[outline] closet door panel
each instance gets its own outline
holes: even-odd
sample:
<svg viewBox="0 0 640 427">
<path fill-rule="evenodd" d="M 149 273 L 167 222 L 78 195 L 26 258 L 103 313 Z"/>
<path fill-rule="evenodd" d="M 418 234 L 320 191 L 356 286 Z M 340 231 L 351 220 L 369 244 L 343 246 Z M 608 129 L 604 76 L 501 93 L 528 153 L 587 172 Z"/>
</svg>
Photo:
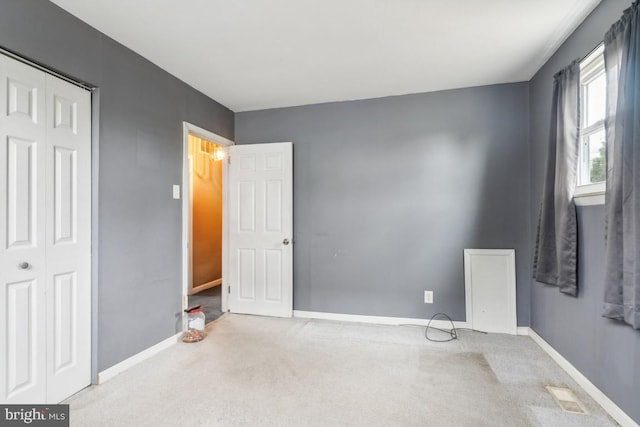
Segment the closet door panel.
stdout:
<svg viewBox="0 0 640 427">
<path fill-rule="evenodd" d="M 90 109 L 90 93 L 52 76 L 47 76 L 47 110 L 46 114 L 47 142 L 47 240 L 47 328 L 48 369 L 47 396 L 51 402 L 60 401 L 90 384 L 91 318 L 91 273 L 90 269 L 91 243 L 91 198 L 90 189 L 91 175 L 90 166 L 91 162 L 90 139 L 91 132 Z"/>
<path fill-rule="evenodd" d="M 21 403 L 37 403 L 46 401 L 46 364 L 45 289 L 46 273 L 45 240 L 46 209 L 45 204 L 45 156 L 46 152 L 45 107 L 45 76 L 42 72 L 0 54 L 0 201 L 0 260 L 0 326 L 0 402 L 12 404 Z"/>
</svg>

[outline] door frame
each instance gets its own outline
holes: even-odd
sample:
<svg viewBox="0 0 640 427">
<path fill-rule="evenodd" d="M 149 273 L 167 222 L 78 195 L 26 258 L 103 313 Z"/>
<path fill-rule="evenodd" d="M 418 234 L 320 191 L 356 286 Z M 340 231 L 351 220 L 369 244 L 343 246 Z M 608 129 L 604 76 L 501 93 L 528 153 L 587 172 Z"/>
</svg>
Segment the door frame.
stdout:
<svg viewBox="0 0 640 427">
<path fill-rule="evenodd" d="M 99 190 L 100 130 L 100 87 L 94 86 L 90 89 L 91 93 L 91 267 L 91 378 L 92 385 L 99 384 L 99 369 L 98 365 L 99 343 L 99 297 L 99 231 L 100 227 L 99 204 L 100 200 Z"/>
<path fill-rule="evenodd" d="M 185 121 L 183 121 L 183 147 L 182 170 L 182 293 L 182 310 L 186 309 L 188 304 L 188 293 L 191 276 L 191 252 L 192 248 L 191 241 L 191 190 L 188 157 L 189 153 L 188 136 L 192 135 L 215 143 L 224 147 L 235 145 L 234 141 Z M 228 154 L 223 162 L 222 181 L 222 278 L 228 277 L 228 246 L 229 242 L 228 227 Z M 228 292 L 223 291 L 230 285 L 223 282 L 221 296 L 221 312 L 228 312 Z M 183 323 L 183 329 L 187 326 Z"/>
</svg>

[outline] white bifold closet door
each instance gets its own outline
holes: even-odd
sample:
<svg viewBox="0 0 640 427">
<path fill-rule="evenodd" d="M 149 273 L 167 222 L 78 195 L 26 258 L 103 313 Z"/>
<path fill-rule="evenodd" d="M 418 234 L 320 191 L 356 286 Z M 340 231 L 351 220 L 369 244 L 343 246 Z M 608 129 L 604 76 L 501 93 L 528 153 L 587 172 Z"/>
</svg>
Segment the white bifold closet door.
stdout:
<svg viewBox="0 0 640 427">
<path fill-rule="evenodd" d="M 90 384 L 91 336 L 91 272 L 90 267 L 91 219 L 91 147 L 90 92 L 0 54 L 0 236 L 0 368 L 0 403 L 56 403 Z"/>
</svg>

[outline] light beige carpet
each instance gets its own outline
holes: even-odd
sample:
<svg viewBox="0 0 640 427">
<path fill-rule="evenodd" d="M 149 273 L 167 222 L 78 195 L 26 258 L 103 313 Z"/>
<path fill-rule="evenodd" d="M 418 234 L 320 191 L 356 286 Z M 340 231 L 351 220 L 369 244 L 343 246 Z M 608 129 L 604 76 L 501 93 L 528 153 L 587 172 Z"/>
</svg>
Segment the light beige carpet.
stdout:
<svg viewBox="0 0 640 427">
<path fill-rule="evenodd" d="M 207 340 L 196 344 L 179 344 L 122 374 L 105 384 L 87 389 L 69 399 L 73 426 L 608 426 L 616 424 L 529 338 L 494 334 L 485 335 L 461 331 L 459 341 L 437 344 L 424 340 L 424 328 L 407 326 L 383 326 L 299 319 L 283 319 L 235 315 L 227 315 L 208 325 Z M 563 413 L 545 389 L 546 384 L 572 388 L 591 414 L 587 416 Z"/>
</svg>

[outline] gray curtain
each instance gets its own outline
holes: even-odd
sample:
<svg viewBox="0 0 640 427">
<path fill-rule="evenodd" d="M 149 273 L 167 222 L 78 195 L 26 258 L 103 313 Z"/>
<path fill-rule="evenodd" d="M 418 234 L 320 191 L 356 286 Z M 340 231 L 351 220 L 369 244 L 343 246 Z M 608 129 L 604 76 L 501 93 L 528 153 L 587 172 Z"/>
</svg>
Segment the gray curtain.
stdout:
<svg viewBox="0 0 640 427">
<path fill-rule="evenodd" d="M 640 23 L 639 2 L 635 1 L 631 7 L 625 11 L 621 20 L 614 24 L 605 37 L 605 63 L 607 79 L 607 111 L 605 124 L 607 136 L 607 155 L 606 214 L 607 227 L 606 236 L 604 316 L 624 321 L 640 330 Z"/>
<path fill-rule="evenodd" d="M 543 193 L 533 265 L 534 277 L 536 281 L 557 286 L 561 292 L 575 296 L 578 290 L 577 281 L 577 225 L 576 210 L 573 198 L 576 182 L 577 165 L 579 141 L 579 121 L 580 68 L 578 61 L 574 61 L 571 65 L 556 74 L 554 78 L 551 127 Z"/>
</svg>

